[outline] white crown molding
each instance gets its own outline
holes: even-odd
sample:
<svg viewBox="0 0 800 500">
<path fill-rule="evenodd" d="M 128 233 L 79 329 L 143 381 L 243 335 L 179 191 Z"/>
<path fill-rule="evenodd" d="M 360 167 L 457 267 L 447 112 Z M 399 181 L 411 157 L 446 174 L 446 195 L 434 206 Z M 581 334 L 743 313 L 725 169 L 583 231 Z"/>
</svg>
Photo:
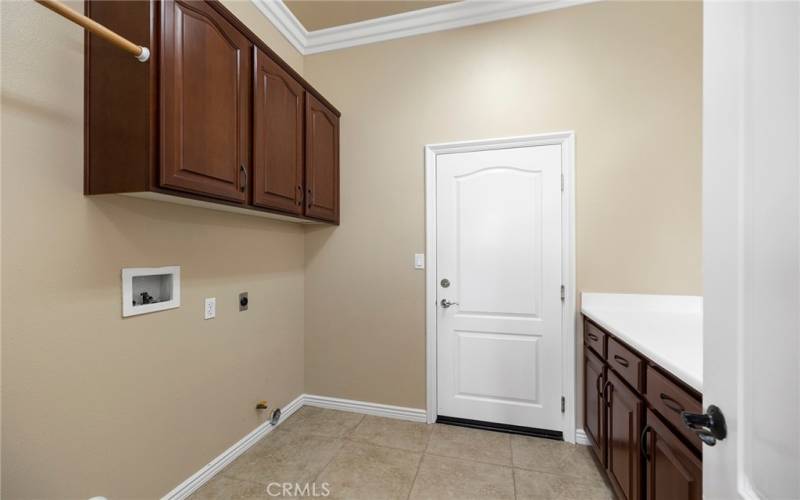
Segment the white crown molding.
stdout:
<svg viewBox="0 0 800 500">
<path fill-rule="evenodd" d="M 334 27 L 308 32 L 281 0 L 252 0 L 257 7 L 277 28 L 301 54 L 306 55 L 405 37 L 468 26 L 595 2 L 600 0 L 468 0 Z"/>
</svg>

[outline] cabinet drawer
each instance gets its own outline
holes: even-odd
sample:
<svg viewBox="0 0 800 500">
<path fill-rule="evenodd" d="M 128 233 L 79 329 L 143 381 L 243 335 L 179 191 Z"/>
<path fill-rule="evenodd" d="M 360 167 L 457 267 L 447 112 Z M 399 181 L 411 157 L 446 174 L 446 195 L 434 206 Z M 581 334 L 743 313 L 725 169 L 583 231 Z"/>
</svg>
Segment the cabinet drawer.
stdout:
<svg viewBox="0 0 800 500">
<path fill-rule="evenodd" d="M 607 361 L 610 367 L 616 371 L 622 378 L 638 391 L 642 392 L 643 366 L 643 361 L 635 354 L 619 342 L 613 338 L 609 338 L 607 344 Z"/>
<path fill-rule="evenodd" d="M 584 345 L 592 349 L 595 353 L 599 354 L 601 358 L 605 358 L 605 342 L 606 334 L 592 323 L 588 321 L 584 321 Z"/>
<path fill-rule="evenodd" d="M 688 428 L 681 420 L 680 413 L 684 411 L 695 413 L 702 413 L 702 404 L 698 399 L 653 367 L 648 367 L 646 377 L 646 399 L 654 410 L 677 430 L 699 450 L 702 448 L 701 442 L 695 433 Z"/>
</svg>

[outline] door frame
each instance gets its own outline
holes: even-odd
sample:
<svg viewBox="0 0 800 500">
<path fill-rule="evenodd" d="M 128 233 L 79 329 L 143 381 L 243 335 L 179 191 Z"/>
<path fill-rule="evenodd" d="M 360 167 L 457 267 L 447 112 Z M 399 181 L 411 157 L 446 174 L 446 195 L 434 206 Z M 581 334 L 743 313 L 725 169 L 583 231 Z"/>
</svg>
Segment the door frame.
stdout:
<svg viewBox="0 0 800 500">
<path fill-rule="evenodd" d="M 426 368 L 427 402 L 426 416 L 428 424 L 436 421 L 438 405 L 437 394 L 437 316 L 436 221 L 436 173 L 437 157 L 443 154 L 462 153 L 535 146 L 560 145 L 562 149 L 562 168 L 563 180 L 562 203 L 562 279 L 565 290 L 565 297 L 562 306 L 562 393 L 565 399 L 564 426 L 562 430 L 565 442 L 575 443 L 576 437 L 576 357 L 576 330 L 575 257 L 575 216 L 574 197 L 575 135 L 572 130 L 553 133 L 434 144 L 424 146 L 425 166 L 426 253 L 428 264 L 426 268 Z"/>
</svg>

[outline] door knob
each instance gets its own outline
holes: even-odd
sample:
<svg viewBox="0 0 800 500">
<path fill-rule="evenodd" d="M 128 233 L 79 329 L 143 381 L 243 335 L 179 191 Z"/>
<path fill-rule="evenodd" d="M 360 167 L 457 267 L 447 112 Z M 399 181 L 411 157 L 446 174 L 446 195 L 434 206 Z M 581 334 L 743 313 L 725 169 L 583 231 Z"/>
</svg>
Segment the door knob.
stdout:
<svg viewBox="0 0 800 500">
<path fill-rule="evenodd" d="M 453 305 L 458 305 L 458 302 L 451 302 L 446 299 L 442 299 L 439 304 L 443 307 L 441 308 L 448 308 Z"/>
<path fill-rule="evenodd" d="M 718 440 L 723 440 L 727 435 L 727 429 L 725 419 L 721 410 L 713 404 L 707 408 L 707 412 L 703 414 L 690 413 L 685 411 L 681 412 L 681 417 L 684 424 L 695 432 L 702 441 L 709 446 L 714 446 Z"/>
</svg>

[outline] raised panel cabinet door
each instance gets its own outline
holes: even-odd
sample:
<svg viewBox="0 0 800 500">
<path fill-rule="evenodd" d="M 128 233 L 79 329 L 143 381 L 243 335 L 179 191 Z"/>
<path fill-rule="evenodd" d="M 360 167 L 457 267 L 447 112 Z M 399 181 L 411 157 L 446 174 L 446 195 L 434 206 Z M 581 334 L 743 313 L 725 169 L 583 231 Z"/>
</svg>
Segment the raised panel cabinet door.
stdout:
<svg viewBox="0 0 800 500">
<path fill-rule="evenodd" d="M 339 219 L 339 118 L 311 94 L 306 92 L 306 159 L 305 178 L 306 186 L 305 215 L 338 223 Z"/>
<path fill-rule="evenodd" d="M 275 209 L 292 213 L 302 213 L 303 185 L 303 146 L 304 88 L 276 63 L 260 50 L 255 50 L 254 145 L 253 172 L 253 204 L 261 207 Z"/>
<path fill-rule="evenodd" d="M 245 202 L 249 163 L 251 58 L 249 40 L 206 2 L 164 1 L 162 5 L 161 114 L 162 125 L 161 136 L 162 144 L 160 186 L 237 202 Z"/>
<path fill-rule="evenodd" d="M 646 420 L 646 426 L 642 436 L 645 444 L 643 451 L 645 455 L 645 487 L 647 500 L 702 500 L 702 461 L 691 449 L 682 442 L 680 438 L 667 427 L 656 414 L 648 409 Z"/>
<path fill-rule="evenodd" d="M 584 406 L 585 410 L 584 417 L 584 428 L 591 444 L 591 448 L 599 462 L 604 465 L 606 464 L 605 405 L 602 395 L 602 389 L 605 382 L 605 372 L 603 363 L 590 349 L 584 348 Z"/>
<path fill-rule="evenodd" d="M 643 402 L 613 371 L 607 370 L 607 380 L 604 390 L 604 396 L 607 407 L 607 470 L 610 481 L 618 497 L 622 500 L 638 500 L 641 496 L 640 438 Z"/>
</svg>

